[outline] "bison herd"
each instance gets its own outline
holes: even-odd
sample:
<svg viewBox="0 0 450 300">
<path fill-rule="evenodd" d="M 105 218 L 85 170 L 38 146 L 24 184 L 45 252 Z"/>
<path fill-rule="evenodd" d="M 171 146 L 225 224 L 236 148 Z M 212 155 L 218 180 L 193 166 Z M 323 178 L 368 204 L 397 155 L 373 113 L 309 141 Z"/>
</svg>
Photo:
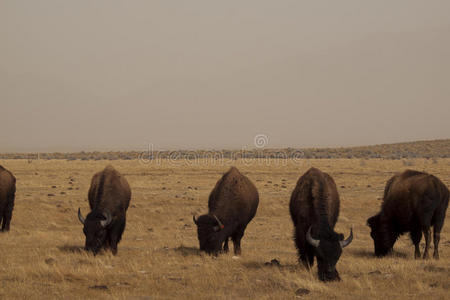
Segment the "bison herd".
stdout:
<svg viewBox="0 0 450 300">
<path fill-rule="evenodd" d="M 376 256 L 385 256 L 392 250 L 396 240 L 401 235 L 408 232 L 415 247 L 415 258 L 421 258 L 419 243 L 424 234 L 426 244 L 423 259 L 427 258 L 431 239 L 431 228 L 433 226 L 434 258 L 439 259 L 438 247 L 449 199 L 449 189 L 436 177 L 426 173 L 411 170 L 407 170 L 388 179 L 385 189 L 381 211 L 367 220 L 367 224 L 370 228 Z M 347 238 L 342 234 L 335 232 L 334 227 L 338 219 L 340 206 L 339 195 L 334 180 L 330 175 L 315 168 L 311 168 L 300 177 L 290 199 L 289 209 L 294 228 L 294 238 L 300 262 L 307 268 L 312 267 L 316 257 L 318 268 L 318 278 L 323 281 L 340 280 L 336 265 L 344 248 L 352 242 L 353 238 L 352 228 Z M 228 242 L 230 238 L 233 242 L 235 256 L 241 253 L 241 240 L 248 224 L 255 216 L 259 202 L 259 194 L 254 184 L 233 166 L 217 183 L 209 197 L 208 203 L 209 213 L 199 216 L 193 216 L 193 220 L 197 227 L 197 233 L 201 251 L 214 255 L 229 251 Z M 115 255 L 126 224 L 126 213 L 131 197 L 131 189 L 126 179 L 110 165 L 93 176 L 88 194 L 90 211 L 85 218 L 79 208 L 78 217 L 84 227 L 83 231 L 86 237 L 85 249 L 96 254 L 102 249 L 110 249 Z M 12 173 L 0 166 L 0 221 L 3 231 L 9 231 L 16 190 L 16 180 Z"/>
</svg>

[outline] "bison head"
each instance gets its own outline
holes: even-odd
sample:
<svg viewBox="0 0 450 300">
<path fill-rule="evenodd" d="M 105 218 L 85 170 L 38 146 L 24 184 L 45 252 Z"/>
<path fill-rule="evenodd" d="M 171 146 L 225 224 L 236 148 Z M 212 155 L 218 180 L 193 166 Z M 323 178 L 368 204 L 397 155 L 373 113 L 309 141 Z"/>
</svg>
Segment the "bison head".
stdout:
<svg viewBox="0 0 450 300">
<path fill-rule="evenodd" d="M 318 275 L 320 280 L 325 281 L 329 281 L 340 280 L 339 274 L 336 269 L 336 265 L 342 253 L 342 249 L 349 245 L 352 241 L 353 237 L 352 228 L 349 236 L 345 241 L 343 235 L 331 231 L 323 235 L 320 239 L 316 239 L 312 238 L 311 233 L 311 226 L 306 235 L 306 239 L 309 244 L 314 247 L 315 256 L 317 257 L 318 267 Z"/>
<path fill-rule="evenodd" d="M 220 251 L 225 237 L 223 233 L 224 226 L 216 215 L 206 214 L 197 218 L 193 216 L 194 223 L 197 225 L 197 229 L 198 237 L 200 245 L 200 250 L 208 253 L 216 255 Z"/>
<path fill-rule="evenodd" d="M 98 211 L 91 211 L 85 219 L 82 215 L 80 209 L 78 211 L 78 217 L 80 221 L 84 226 L 83 231 L 86 237 L 85 246 L 85 250 L 92 251 L 95 256 L 100 250 L 105 243 L 107 236 L 107 226 L 111 223 L 112 219 L 111 215 L 108 211 L 104 212 Z"/>
<path fill-rule="evenodd" d="M 374 242 L 375 255 L 379 257 L 387 255 L 392 248 L 394 243 L 389 243 L 390 238 L 387 238 L 387 233 L 382 228 L 380 213 L 376 215 L 371 217 L 367 221 L 367 225 L 372 229 L 370 234 Z"/>
</svg>

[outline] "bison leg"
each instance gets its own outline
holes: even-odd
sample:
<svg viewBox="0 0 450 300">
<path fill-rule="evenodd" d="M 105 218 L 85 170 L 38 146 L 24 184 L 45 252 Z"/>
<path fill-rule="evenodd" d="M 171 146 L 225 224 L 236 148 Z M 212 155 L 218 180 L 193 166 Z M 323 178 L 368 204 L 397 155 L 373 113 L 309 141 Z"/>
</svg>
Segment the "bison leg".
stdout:
<svg viewBox="0 0 450 300">
<path fill-rule="evenodd" d="M 110 239 L 109 243 L 109 247 L 111 250 L 113 255 L 116 255 L 118 250 L 117 249 L 118 241 L 117 237 L 113 236 L 111 236 Z"/>
<path fill-rule="evenodd" d="M 306 243 L 306 233 L 301 230 L 296 228 L 295 231 L 294 238 L 295 242 L 298 252 L 299 258 L 299 262 L 302 263 L 308 270 L 313 264 L 314 258 L 312 246 Z"/>
<path fill-rule="evenodd" d="M 429 226 L 428 228 L 424 228 L 423 231 L 425 239 L 426 244 L 425 247 L 424 253 L 423 255 L 423 259 L 427 259 L 429 258 L 429 254 L 428 253 L 431 240 L 431 231 Z"/>
<path fill-rule="evenodd" d="M 442 218 L 442 222 L 440 222 L 436 224 L 434 224 L 433 229 L 434 250 L 433 258 L 435 259 L 439 259 L 439 253 L 438 248 L 440 240 L 440 232 L 442 228 L 444 218 Z"/>
<path fill-rule="evenodd" d="M 440 232 L 437 232 L 437 231 L 435 226 L 433 234 L 434 246 L 434 251 L 433 258 L 435 259 L 439 259 L 439 254 L 438 247 L 440 239 Z"/>
<path fill-rule="evenodd" d="M 422 232 L 419 228 L 419 230 L 412 230 L 410 233 L 411 238 L 413 243 L 415 247 L 415 258 L 417 259 L 421 258 L 420 248 L 419 247 L 422 236 Z"/>
<path fill-rule="evenodd" d="M 229 252 L 229 247 L 228 243 L 229 239 L 228 236 L 225 240 L 223 248 L 223 250 L 226 254 L 227 253 Z"/>
<path fill-rule="evenodd" d="M 2 220 L 3 220 L 2 231 L 4 231 L 4 229 L 3 228 L 5 223 L 4 222 L 4 214 L 2 210 L 1 209 L 0 207 L 0 224 L 2 224 Z"/>
<path fill-rule="evenodd" d="M 107 250 L 108 249 L 110 248 L 110 242 L 111 244 L 109 234 L 108 232 L 108 235 L 103 244 L 103 249 Z"/>
<path fill-rule="evenodd" d="M 10 230 L 10 224 L 14 202 L 14 198 L 10 199 L 12 198 L 10 197 L 6 206 L 2 212 L 1 214 L 0 221 L 1 223 L 1 219 L 3 220 L 2 225 L 2 231 L 5 232 Z"/>
<path fill-rule="evenodd" d="M 12 211 L 8 209 L 4 212 L 2 228 L 2 231 L 9 231 L 10 229 L 10 223 L 12 215 Z"/>
<path fill-rule="evenodd" d="M 240 245 L 242 237 L 244 236 L 244 231 L 238 229 L 234 235 L 232 237 L 234 247 L 234 251 L 235 255 L 241 255 L 241 245 Z"/>
<path fill-rule="evenodd" d="M 109 232 L 109 242 L 112 253 L 115 255 L 117 254 L 117 246 L 120 241 L 125 228 L 125 220 L 118 220 L 118 221 L 114 223 Z"/>
<path fill-rule="evenodd" d="M 434 249 L 434 253 L 433 255 L 434 259 L 439 259 L 439 253 L 438 248 L 440 240 L 440 233 L 444 223 L 446 207 L 439 209 L 439 213 L 436 214 L 433 219 L 433 231 Z"/>
<path fill-rule="evenodd" d="M 415 245 L 415 259 L 419 259 L 421 258 L 420 247 L 419 249 L 419 244 L 415 244 L 414 247 Z"/>
<path fill-rule="evenodd" d="M 16 192 L 12 192 L 9 196 L 7 205 L 3 213 L 3 220 L 2 231 L 9 231 L 10 229 L 10 223 L 12 216 L 12 212 L 14 207 L 15 193 Z"/>
</svg>

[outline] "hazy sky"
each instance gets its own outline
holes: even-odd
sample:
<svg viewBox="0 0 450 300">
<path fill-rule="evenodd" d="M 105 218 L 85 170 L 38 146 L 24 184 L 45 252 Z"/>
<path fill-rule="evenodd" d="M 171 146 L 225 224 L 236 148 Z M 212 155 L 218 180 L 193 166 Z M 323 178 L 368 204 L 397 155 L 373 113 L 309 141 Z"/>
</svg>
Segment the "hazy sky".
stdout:
<svg viewBox="0 0 450 300">
<path fill-rule="evenodd" d="M 321 1 L 228 1 L 179 1 L 43 0 L 37 1 L 1 0 L 0 8 L 0 151 L 35 151 L 129 149 L 143 149 L 150 143 L 160 149 L 189 148 L 231 148 L 252 147 L 255 134 L 267 134 L 270 147 L 363 145 L 450 137 L 450 1 L 383 0 Z"/>
</svg>

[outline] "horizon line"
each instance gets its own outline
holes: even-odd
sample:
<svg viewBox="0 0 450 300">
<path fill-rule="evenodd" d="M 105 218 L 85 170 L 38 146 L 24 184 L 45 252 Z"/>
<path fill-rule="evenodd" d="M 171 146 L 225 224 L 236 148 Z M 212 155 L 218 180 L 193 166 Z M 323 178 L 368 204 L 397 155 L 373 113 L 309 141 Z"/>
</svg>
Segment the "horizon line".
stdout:
<svg viewBox="0 0 450 300">
<path fill-rule="evenodd" d="M 172 148 L 160 149 L 152 148 L 151 150 L 156 152 L 175 151 L 240 151 L 244 149 L 248 151 L 263 150 L 297 149 L 340 149 L 351 148 L 372 147 L 390 145 L 419 143 L 430 142 L 437 142 L 450 140 L 450 138 L 443 138 L 439 139 L 421 140 L 405 141 L 388 143 L 341 146 L 306 146 L 298 147 L 294 146 L 276 147 L 264 147 L 260 148 L 255 146 L 251 147 L 244 146 L 239 148 L 191 148 Z M 149 149 L 153 144 L 149 143 L 146 149 L 113 149 L 109 148 L 86 150 L 88 149 L 80 150 L 29 150 L 7 151 L 0 150 L 0 154 L 15 154 L 38 153 L 79 153 L 83 152 L 87 153 L 98 152 L 102 153 L 109 152 L 141 152 Z"/>
</svg>

